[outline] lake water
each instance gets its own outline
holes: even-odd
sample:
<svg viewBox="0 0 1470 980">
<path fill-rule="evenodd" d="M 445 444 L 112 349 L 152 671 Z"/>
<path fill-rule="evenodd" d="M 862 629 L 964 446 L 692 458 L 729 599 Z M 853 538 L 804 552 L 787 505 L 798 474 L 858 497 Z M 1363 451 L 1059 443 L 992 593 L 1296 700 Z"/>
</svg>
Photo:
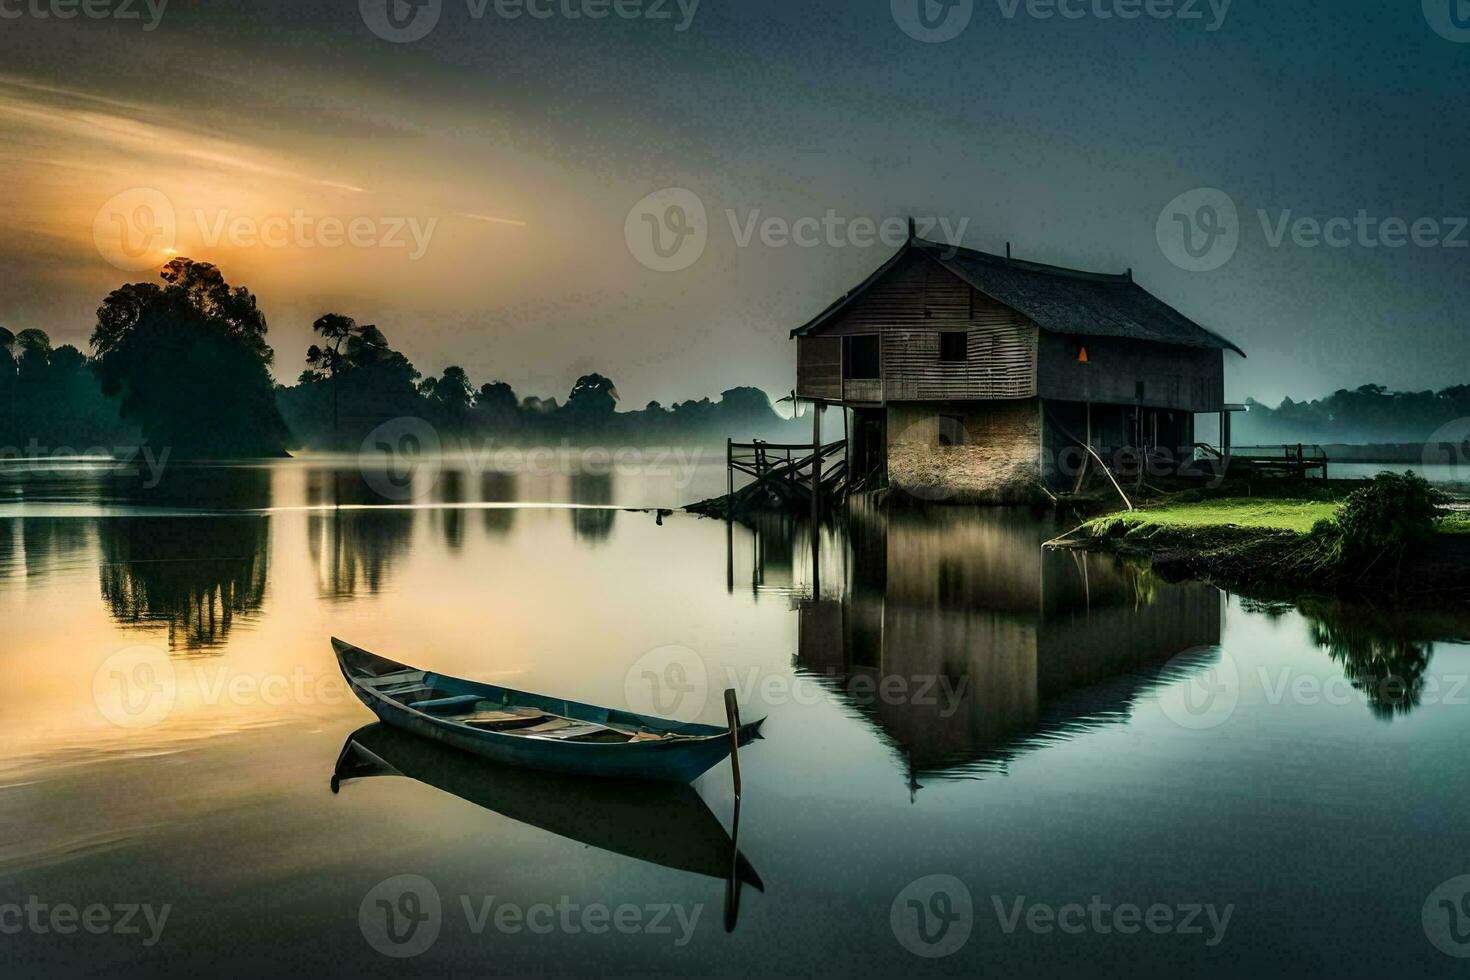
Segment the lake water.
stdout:
<svg viewBox="0 0 1470 980">
<path fill-rule="evenodd" d="M 1321 601 L 1290 609 L 1253 604 L 1201 584 L 1171 584 L 1111 558 L 1042 550 L 1061 529 L 1023 510 L 855 511 L 813 538 L 802 523 L 771 521 L 755 529 L 631 508 L 670 507 L 719 490 L 722 459 L 630 472 L 478 472 L 452 460 L 411 475 L 362 472 L 352 460 L 304 459 L 254 467 L 167 467 L 160 482 L 102 465 L 0 469 L 0 655 L 8 688 L 0 718 L 0 950 L 6 976 L 247 974 L 694 973 L 1203 976 L 1464 976 L 1470 947 L 1470 647 L 1460 618 L 1398 615 Z M 694 783 L 694 794 L 595 786 L 496 768 L 381 730 L 340 681 L 328 640 L 334 635 L 413 664 L 573 699 L 722 723 L 721 690 L 736 687 L 746 720 L 765 715 L 764 738 L 742 749 L 743 793 L 734 861 L 731 768 L 723 762 Z"/>
</svg>

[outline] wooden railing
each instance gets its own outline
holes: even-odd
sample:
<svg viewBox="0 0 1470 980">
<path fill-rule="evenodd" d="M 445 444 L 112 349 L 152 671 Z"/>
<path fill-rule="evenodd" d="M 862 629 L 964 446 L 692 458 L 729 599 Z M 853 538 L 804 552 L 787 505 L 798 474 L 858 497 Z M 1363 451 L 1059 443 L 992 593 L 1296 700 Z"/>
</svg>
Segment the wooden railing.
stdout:
<svg viewBox="0 0 1470 980">
<path fill-rule="evenodd" d="M 822 468 L 818 489 L 821 497 L 827 499 L 844 491 L 847 475 L 845 452 L 846 442 L 841 440 L 822 445 L 815 454 L 810 444 L 779 444 L 760 441 L 741 444 L 727 439 L 727 479 L 729 504 L 736 507 L 750 503 L 765 494 L 772 501 L 794 506 L 811 505 L 814 464 L 820 459 Z M 735 484 L 736 473 L 748 475 L 752 480 L 737 489 Z M 840 454 L 841 458 L 828 465 L 827 461 Z"/>
</svg>

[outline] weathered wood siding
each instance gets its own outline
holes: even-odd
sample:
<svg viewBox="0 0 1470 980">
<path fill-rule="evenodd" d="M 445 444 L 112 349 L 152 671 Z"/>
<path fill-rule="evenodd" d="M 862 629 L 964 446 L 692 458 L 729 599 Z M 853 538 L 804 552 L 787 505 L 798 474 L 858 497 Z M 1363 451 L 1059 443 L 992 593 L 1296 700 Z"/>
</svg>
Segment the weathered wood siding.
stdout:
<svg viewBox="0 0 1470 980">
<path fill-rule="evenodd" d="M 989 310 L 981 310 L 966 329 L 968 360 L 961 362 L 946 362 L 939 360 L 940 330 L 888 330 L 882 334 L 883 394 L 888 401 L 1028 398 L 1036 394 L 1036 359 L 1037 329 L 1013 313 L 991 316 Z"/>
<path fill-rule="evenodd" d="M 798 337 L 798 393 L 799 397 L 839 400 L 843 399 L 843 387 L 841 363 L 841 352 L 842 342 L 840 337 Z"/>
<path fill-rule="evenodd" d="M 928 258 L 917 254 L 895 268 L 856 303 L 822 327 L 820 336 L 798 338 L 798 396 L 870 403 L 890 401 L 1021 399 L 1036 396 L 1038 328 L 1018 313 L 988 298 Z M 838 337 L 865 334 L 880 334 L 881 384 L 866 380 L 841 381 L 840 344 Z M 960 363 L 939 360 L 940 332 L 966 331 L 968 359 Z M 834 372 L 830 361 L 834 342 L 839 362 Z"/>
<path fill-rule="evenodd" d="M 1118 338 L 1094 337 L 1072 337 L 1044 332 L 1039 339 L 1039 395 L 1047 400 L 1138 405 L 1203 413 L 1220 412 L 1223 401 L 1223 350 L 1179 347 Z M 1078 344 L 1087 347 L 1088 363 L 1078 361 Z M 1138 395 L 1139 381 L 1144 385 L 1142 399 Z"/>
</svg>

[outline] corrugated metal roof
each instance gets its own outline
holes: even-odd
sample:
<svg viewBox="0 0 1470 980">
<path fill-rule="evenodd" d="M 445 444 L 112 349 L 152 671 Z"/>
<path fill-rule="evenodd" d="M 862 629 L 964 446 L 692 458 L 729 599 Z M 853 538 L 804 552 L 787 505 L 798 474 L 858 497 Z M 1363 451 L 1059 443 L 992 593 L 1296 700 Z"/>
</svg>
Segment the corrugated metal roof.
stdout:
<svg viewBox="0 0 1470 980">
<path fill-rule="evenodd" d="M 791 332 L 793 337 L 812 333 L 860 297 L 911 252 L 921 252 L 982 293 L 1024 315 L 1046 331 L 1070 335 L 1116 337 L 1183 346 L 1232 350 L 1245 356 L 1237 345 L 1189 319 L 1134 282 L 1130 274 L 1093 273 L 1013 259 L 971 249 L 914 238 L 860 285 L 842 297 L 807 324 Z"/>
</svg>

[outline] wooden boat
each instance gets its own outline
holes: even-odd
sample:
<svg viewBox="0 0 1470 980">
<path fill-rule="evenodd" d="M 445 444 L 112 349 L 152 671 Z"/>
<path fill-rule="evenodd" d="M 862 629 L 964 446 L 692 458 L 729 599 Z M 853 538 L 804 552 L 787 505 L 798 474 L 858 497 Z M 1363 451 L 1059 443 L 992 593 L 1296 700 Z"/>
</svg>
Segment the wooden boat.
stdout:
<svg viewBox="0 0 1470 980">
<path fill-rule="evenodd" d="M 556 774 L 492 763 L 377 722 L 350 734 L 338 758 L 331 783 L 334 793 L 346 781 L 379 776 L 402 776 L 428 785 L 508 818 L 576 842 L 673 869 L 724 879 L 733 875 L 741 883 L 763 890 L 763 883 L 701 797 L 687 784 L 634 782 L 612 779 L 568 780 Z"/>
<path fill-rule="evenodd" d="M 573 702 L 432 673 L 385 658 L 334 638 L 332 643 L 342 672 L 356 696 L 386 724 L 510 765 L 590 776 L 689 782 L 730 755 L 735 740 L 727 727 L 683 723 Z M 738 743 L 743 745 L 757 737 L 762 720 L 738 726 Z"/>
</svg>

